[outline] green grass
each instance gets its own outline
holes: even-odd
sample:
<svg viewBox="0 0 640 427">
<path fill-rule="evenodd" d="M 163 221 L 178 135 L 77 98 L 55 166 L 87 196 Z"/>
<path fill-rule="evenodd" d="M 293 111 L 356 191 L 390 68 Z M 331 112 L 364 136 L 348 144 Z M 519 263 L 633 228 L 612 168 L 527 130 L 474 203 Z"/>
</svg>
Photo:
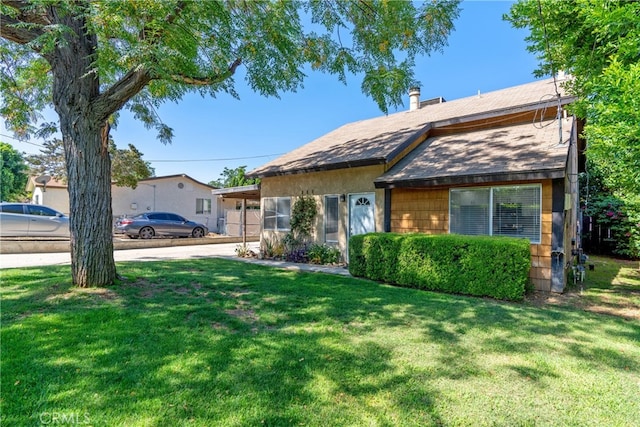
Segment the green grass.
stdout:
<svg viewBox="0 0 640 427">
<path fill-rule="evenodd" d="M 365 425 L 391 426 L 408 425 L 494 425 L 631 426 L 640 420 L 640 322 L 569 307 L 540 307 L 396 288 L 358 279 L 313 273 L 298 273 L 232 261 L 206 259 L 200 260 L 119 264 L 119 271 L 128 280 L 112 288 L 83 290 L 70 287 L 69 266 L 2 270 L 2 320 L 1 397 L 3 426 L 52 425 L 52 416 L 98 426 L 202 426 L 305 425 L 314 426 Z"/>
</svg>

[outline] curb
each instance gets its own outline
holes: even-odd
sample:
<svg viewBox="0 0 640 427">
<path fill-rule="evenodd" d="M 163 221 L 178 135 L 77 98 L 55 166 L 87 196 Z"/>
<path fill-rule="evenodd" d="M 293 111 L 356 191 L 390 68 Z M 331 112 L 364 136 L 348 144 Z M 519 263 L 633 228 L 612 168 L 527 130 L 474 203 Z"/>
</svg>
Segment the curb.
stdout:
<svg viewBox="0 0 640 427">
<path fill-rule="evenodd" d="M 149 248 L 172 247 L 215 244 L 232 243 L 243 243 L 242 237 L 218 236 L 214 237 L 197 238 L 161 238 L 145 240 L 137 240 L 114 238 L 114 250 L 139 249 Z M 68 240 L 0 240 L 0 254 L 42 253 L 70 252 L 70 244 Z M 259 236 L 250 236 L 246 238 L 246 242 L 259 242 Z"/>
</svg>

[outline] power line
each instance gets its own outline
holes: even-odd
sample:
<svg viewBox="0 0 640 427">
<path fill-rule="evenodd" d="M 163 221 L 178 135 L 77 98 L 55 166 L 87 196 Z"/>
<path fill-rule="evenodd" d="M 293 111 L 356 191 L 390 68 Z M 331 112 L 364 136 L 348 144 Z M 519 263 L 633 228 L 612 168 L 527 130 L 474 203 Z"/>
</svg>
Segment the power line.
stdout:
<svg viewBox="0 0 640 427">
<path fill-rule="evenodd" d="M 163 159 L 153 160 L 144 160 L 148 162 L 159 163 L 177 163 L 200 162 L 227 161 L 236 160 L 242 160 L 249 159 L 262 158 L 282 155 L 286 153 L 274 153 L 264 155 L 241 157 L 228 158 L 208 159 L 180 159 L 176 160 L 172 159 L 167 160 Z M 23 143 L 33 145 L 38 147 L 45 148 L 43 145 L 31 142 L 18 139 L 9 135 L 4 134 L 0 134 L 0 136 L 8 138 Z"/>
<path fill-rule="evenodd" d="M 164 162 L 181 163 L 192 162 L 206 162 L 219 161 L 242 160 L 249 159 L 262 158 L 282 155 L 286 153 L 273 153 L 275 154 L 270 154 L 255 156 L 241 157 L 229 158 L 207 159 L 192 159 L 170 160 L 144 160 L 153 163 Z"/>
<path fill-rule="evenodd" d="M 27 141 L 16 138 L 9 135 L 4 134 L 0 134 L 0 136 L 11 139 L 18 142 L 32 145 L 43 148 L 45 148 L 43 145 Z"/>
</svg>

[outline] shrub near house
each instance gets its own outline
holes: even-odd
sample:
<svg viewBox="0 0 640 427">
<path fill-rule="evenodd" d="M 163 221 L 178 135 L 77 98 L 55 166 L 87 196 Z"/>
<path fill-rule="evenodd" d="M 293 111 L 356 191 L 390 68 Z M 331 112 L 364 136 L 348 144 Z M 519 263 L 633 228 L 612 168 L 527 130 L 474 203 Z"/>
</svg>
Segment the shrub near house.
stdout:
<svg viewBox="0 0 640 427">
<path fill-rule="evenodd" d="M 352 236 L 349 243 L 349 270 L 352 275 L 421 289 L 490 297 L 507 300 L 522 300 L 529 280 L 530 258 L 530 242 L 526 239 L 499 237 L 446 235 L 405 234 L 387 233 L 371 233 L 369 234 Z"/>
</svg>

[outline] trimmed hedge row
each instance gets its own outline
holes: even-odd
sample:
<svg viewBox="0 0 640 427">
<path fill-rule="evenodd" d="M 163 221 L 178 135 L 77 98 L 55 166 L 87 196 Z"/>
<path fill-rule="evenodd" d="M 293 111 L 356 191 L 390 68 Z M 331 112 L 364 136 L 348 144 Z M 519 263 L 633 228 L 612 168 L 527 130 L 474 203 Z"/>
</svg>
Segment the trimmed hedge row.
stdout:
<svg viewBox="0 0 640 427">
<path fill-rule="evenodd" d="M 485 296 L 506 300 L 522 300 L 529 280 L 530 260 L 530 245 L 529 240 L 503 237 L 380 233 L 351 236 L 349 244 L 349 270 L 351 275 L 394 284 L 422 289 L 478 296 Z"/>
</svg>

